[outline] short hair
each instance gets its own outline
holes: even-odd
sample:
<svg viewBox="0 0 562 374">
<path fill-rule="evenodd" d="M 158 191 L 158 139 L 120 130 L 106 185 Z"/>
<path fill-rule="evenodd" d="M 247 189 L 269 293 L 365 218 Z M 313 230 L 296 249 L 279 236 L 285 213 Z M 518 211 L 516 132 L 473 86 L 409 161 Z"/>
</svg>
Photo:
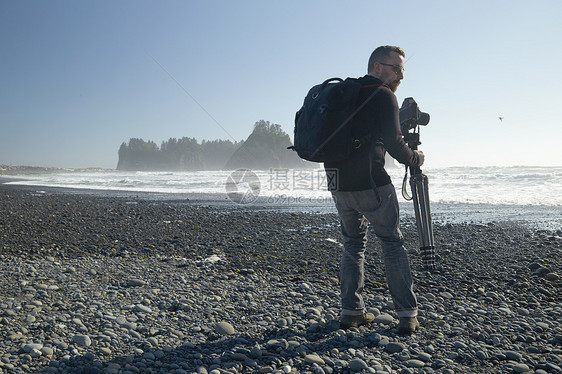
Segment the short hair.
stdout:
<svg viewBox="0 0 562 374">
<path fill-rule="evenodd" d="M 368 68 L 367 73 L 371 73 L 375 62 L 382 62 L 383 59 L 390 57 L 391 52 L 395 52 L 405 58 L 405 53 L 403 49 L 399 47 L 386 45 L 387 46 L 381 46 L 375 49 L 372 53 L 369 59 L 368 64 Z"/>
</svg>

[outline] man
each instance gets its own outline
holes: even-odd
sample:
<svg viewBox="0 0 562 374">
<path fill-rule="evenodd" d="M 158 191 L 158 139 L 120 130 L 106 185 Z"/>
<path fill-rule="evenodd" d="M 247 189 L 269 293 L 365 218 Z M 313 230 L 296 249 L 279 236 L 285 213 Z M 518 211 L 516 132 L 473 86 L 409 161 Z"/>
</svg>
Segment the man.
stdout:
<svg viewBox="0 0 562 374">
<path fill-rule="evenodd" d="M 387 281 L 389 289 L 399 321 L 398 330 L 399 334 L 412 334 L 419 326 L 417 319 L 417 305 L 407 253 L 403 245 L 404 240 L 399 228 L 399 207 L 395 189 L 384 167 L 386 151 L 400 163 L 410 166 L 422 166 L 424 159 L 423 152 L 411 150 L 404 141 L 400 130 L 398 102 L 394 94 L 404 76 L 405 53 L 401 48 L 392 46 L 383 46 L 374 50 L 368 62 L 368 75 L 358 79 L 363 87 L 360 92 L 359 103 L 368 102 L 356 115 L 353 121 L 353 130 L 358 139 L 374 133 L 374 140 L 355 150 L 351 157 L 343 161 L 325 163 L 326 174 L 335 173 L 338 183 L 332 194 L 341 222 L 341 228 L 344 239 L 344 248 L 341 259 L 340 272 L 342 305 L 341 326 L 347 328 L 367 324 L 374 320 L 374 314 L 366 312 L 364 302 L 361 294 L 364 286 L 364 265 L 368 223 L 370 222 L 375 233 L 381 242 Z"/>
</svg>

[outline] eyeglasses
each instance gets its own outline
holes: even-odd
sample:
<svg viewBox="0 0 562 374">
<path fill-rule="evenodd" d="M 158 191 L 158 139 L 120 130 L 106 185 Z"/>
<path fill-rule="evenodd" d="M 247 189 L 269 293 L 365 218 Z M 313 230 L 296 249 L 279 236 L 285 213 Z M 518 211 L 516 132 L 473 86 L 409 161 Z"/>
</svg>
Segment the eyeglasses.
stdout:
<svg viewBox="0 0 562 374">
<path fill-rule="evenodd" d="M 395 74 L 403 74 L 405 70 L 405 68 L 404 67 L 399 65 L 389 64 L 378 62 L 382 65 L 391 67 Z"/>
</svg>

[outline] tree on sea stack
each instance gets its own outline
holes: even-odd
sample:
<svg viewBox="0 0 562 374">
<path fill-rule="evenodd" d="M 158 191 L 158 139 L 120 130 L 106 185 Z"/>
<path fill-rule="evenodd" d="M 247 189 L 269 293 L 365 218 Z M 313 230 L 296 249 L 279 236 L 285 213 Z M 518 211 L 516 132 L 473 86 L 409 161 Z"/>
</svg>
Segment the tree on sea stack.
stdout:
<svg viewBox="0 0 562 374">
<path fill-rule="evenodd" d="M 225 166 L 226 171 L 240 168 L 257 169 L 266 170 L 272 168 L 296 168 L 317 167 L 318 164 L 308 163 L 299 158 L 297 154 L 286 148 L 292 144 L 289 135 L 284 132 L 279 124 L 271 124 L 269 121 L 261 120 L 255 123 L 253 131 L 241 147 L 235 151 Z"/>
</svg>

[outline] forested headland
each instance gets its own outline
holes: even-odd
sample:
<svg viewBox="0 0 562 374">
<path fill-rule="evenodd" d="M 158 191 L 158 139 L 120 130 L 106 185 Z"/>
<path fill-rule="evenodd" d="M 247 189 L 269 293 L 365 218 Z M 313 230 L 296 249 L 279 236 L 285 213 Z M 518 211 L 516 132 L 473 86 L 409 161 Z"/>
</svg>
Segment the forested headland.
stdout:
<svg viewBox="0 0 562 374">
<path fill-rule="evenodd" d="M 281 128 L 279 124 L 272 124 L 268 121 L 261 120 L 255 123 L 253 131 L 245 141 L 217 140 L 199 142 L 194 138 L 184 137 L 180 139 L 172 138 L 158 146 L 154 141 L 135 138 L 131 138 L 128 143 L 122 143 L 119 149 L 119 157 L 117 170 L 138 171 L 184 171 L 207 170 L 230 170 L 240 168 L 248 168 L 259 169 L 309 167 L 312 163 L 306 163 L 297 156 L 295 152 L 286 149 L 292 144 L 290 138 Z"/>
</svg>

